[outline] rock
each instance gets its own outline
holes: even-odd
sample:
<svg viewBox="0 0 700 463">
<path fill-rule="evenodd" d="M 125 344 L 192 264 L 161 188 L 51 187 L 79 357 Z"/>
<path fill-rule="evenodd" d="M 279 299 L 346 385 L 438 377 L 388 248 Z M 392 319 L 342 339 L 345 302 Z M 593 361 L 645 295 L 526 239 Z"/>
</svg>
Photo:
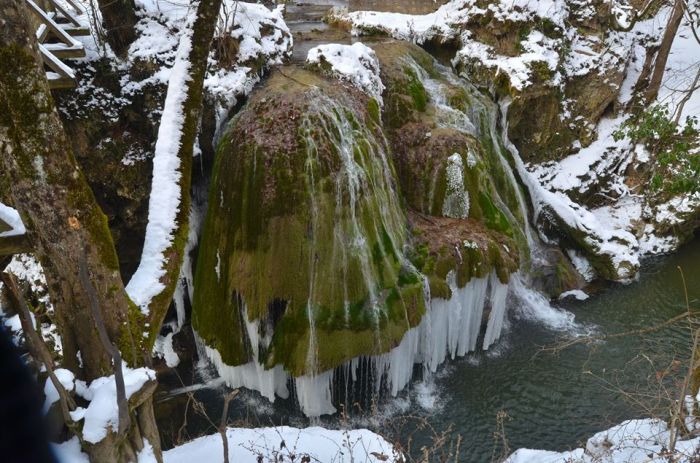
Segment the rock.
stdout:
<svg viewBox="0 0 700 463">
<path fill-rule="evenodd" d="M 414 263 L 428 278 L 433 296 L 449 297 L 447 274 L 453 270 L 457 275 L 457 285 L 461 288 L 473 277 L 483 277 L 495 269 L 504 284 L 510 274 L 518 269 L 521 251 L 527 248 L 518 224 L 511 221 L 514 215 L 502 210 L 504 202 L 513 210 L 518 211 L 516 194 L 505 173 L 489 130 L 480 135 L 468 116 L 483 111 L 482 117 L 488 116 L 468 87 L 451 82 L 437 69 L 431 56 L 416 46 L 405 42 L 390 41 L 374 47 L 380 61 L 382 78 L 386 85 L 384 123 L 392 148 L 392 154 L 403 196 L 406 200 L 415 241 Z M 395 113 L 400 108 L 400 117 Z"/>
<path fill-rule="evenodd" d="M 193 310 L 193 327 L 208 346 L 216 348 L 227 365 L 241 365 L 254 360 L 268 368 L 279 365 L 295 376 L 328 370 L 358 356 L 384 353 L 399 343 L 407 329 L 418 324 L 425 310 L 421 280 L 415 271 L 405 267 L 401 255 L 406 239 L 406 224 L 378 118 L 376 104 L 357 88 L 296 67 L 285 67 L 273 73 L 237 117 L 221 139 L 213 174 L 209 205 L 197 264 Z"/>
</svg>

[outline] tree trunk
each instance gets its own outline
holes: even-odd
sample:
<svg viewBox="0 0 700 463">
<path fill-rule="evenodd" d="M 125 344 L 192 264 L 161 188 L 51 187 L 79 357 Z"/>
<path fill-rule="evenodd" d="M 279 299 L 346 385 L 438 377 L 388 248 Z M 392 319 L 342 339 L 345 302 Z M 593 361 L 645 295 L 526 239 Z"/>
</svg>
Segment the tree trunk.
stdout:
<svg viewBox="0 0 700 463">
<path fill-rule="evenodd" d="M 122 55 L 136 38 L 136 31 L 135 27 L 137 20 L 134 0 L 98 0 L 99 9 L 102 16 L 103 23 L 108 41 L 115 54 Z"/>
<path fill-rule="evenodd" d="M 158 282 L 153 280 L 153 284 L 162 283 L 165 288 L 146 303 L 151 327 L 148 343 L 149 347 L 153 345 L 163 320 L 172 301 L 182 263 L 189 230 L 190 196 L 193 150 L 198 132 L 203 96 L 203 84 L 207 66 L 207 61 L 221 6 L 221 0 L 201 0 L 197 6 L 196 17 L 191 27 L 191 49 L 187 57 L 179 56 L 175 60 L 185 59 L 189 62 L 186 97 L 178 109 L 184 118 L 180 135 L 178 157 L 180 162 L 179 173 L 180 204 L 178 209 L 172 243 L 162 254 L 163 267 L 165 272 Z M 171 90 L 178 93 L 179 89 L 169 89 L 165 105 L 167 108 Z M 168 132 L 158 136 L 173 137 L 172 133 Z M 149 232 L 147 227 L 146 239 L 149 240 Z M 158 204 L 149 207 L 163 207 Z"/>
<path fill-rule="evenodd" d="M 658 94 L 665 71 L 666 64 L 676 35 L 683 18 L 684 8 L 684 0 L 675 0 L 674 5 L 655 59 L 653 72 L 650 79 L 645 95 L 645 101 L 647 105 L 653 102 Z"/>
<path fill-rule="evenodd" d="M 12 203 L 18 210 L 27 229 L 27 238 L 44 268 L 61 335 L 64 341 L 64 365 L 87 381 L 112 374 L 112 358 L 98 336 L 98 322 L 112 341 L 116 343 L 128 361 L 141 364 L 146 353 L 141 332 L 144 321 L 140 311 L 127 297 L 120 275 L 117 256 L 107 222 L 74 158 L 50 93 L 42 63 L 23 0 L 5 0 L 0 8 L 0 63 L 0 175 L 2 184 L 8 185 Z M 106 439 L 87 449 L 93 461 L 108 462 L 132 461 L 139 449 L 123 434 L 110 433 Z M 101 318 L 97 321 L 90 309 L 90 294 L 80 278 L 81 261 L 94 289 L 93 306 L 99 307 Z M 152 406 L 147 397 L 132 412 L 137 415 L 142 405 Z M 143 435 L 135 424 L 128 432 Z M 150 438 L 157 440 L 152 431 L 156 423 L 150 423 Z M 152 419 L 154 415 L 145 409 L 143 415 Z M 78 365 L 78 352 L 82 360 L 82 367 Z"/>
</svg>

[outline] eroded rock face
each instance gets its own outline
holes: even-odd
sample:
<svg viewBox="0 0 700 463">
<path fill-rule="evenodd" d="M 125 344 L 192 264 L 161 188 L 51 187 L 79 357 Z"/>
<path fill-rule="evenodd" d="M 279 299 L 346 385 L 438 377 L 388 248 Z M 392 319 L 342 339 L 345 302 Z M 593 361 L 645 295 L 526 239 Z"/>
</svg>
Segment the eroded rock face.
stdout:
<svg viewBox="0 0 700 463">
<path fill-rule="evenodd" d="M 625 75 L 629 49 L 623 45 L 627 38 L 608 27 L 611 12 L 602 5 L 589 11 L 578 11 L 571 3 L 568 15 L 579 28 L 573 27 L 566 36 L 563 28 L 553 23 L 505 20 L 489 15 L 483 16 L 480 22 L 471 21 L 465 26 L 477 43 L 462 49 L 457 55 L 454 65 L 462 75 L 501 98 L 512 99 L 508 112 L 509 136 L 526 162 L 540 162 L 559 159 L 573 152 L 577 146 L 587 146 L 595 139 L 595 126 L 605 112 L 615 102 Z M 510 69 L 503 72 L 503 64 Z"/>
<path fill-rule="evenodd" d="M 219 147 L 197 268 L 192 325 L 208 346 L 216 348 L 227 365 L 235 366 L 253 361 L 270 367 L 281 365 L 295 376 L 328 370 L 358 356 L 384 353 L 397 344 L 409 328 L 418 324 L 425 310 L 421 280 L 402 255 L 406 241 L 406 223 L 392 167 L 382 135 L 376 103 L 356 88 L 295 67 L 286 67 L 273 74 L 226 131 Z"/>
</svg>

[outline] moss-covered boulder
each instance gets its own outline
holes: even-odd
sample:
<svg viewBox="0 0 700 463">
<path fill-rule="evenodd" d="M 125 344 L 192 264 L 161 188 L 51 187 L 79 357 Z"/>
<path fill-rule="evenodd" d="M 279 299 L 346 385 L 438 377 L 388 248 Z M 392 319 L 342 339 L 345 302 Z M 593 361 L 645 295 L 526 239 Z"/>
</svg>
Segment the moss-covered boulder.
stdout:
<svg viewBox="0 0 700 463">
<path fill-rule="evenodd" d="M 405 42 L 391 41 L 374 47 L 381 64 L 382 81 L 386 84 L 384 122 L 392 149 L 392 156 L 409 214 L 414 240 L 412 259 L 417 268 L 428 277 L 433 297 L 450 298 L 447 276 L 450 271 L 456 272 L 458 287 L 462 287 L 473 277 L 483 277 L 494 269 L 504 283 L 518 267 L 521 251 L 528 251 L 521 229 L 524 221 L 520 211 L 515 184 L 500 159 L 502 148 L 490 128 L 489 110 L 465 83 L 448 79 L 448 71 L 438 67 L 431 56 L 417 46 Z"/>
<path fill-rule="evenodd" d="M 421 280 L 402 253 L 407 240 L 406 219 L 402 211 L 392 167 L 382 133 L 375 102 L 355 88 L 296 67 L 286 67 L 274 72 L 227 128 L 218 147 L 207 214 L 197 263 L 192 321 L 194 328 L 207 345 L 217 349 L 226 365 L 237 366 L 254 360 L 268 367 L 280 365 L 295 376 L 329 370 L 357 356 L 379 354 L 394 348 L 409 328 L 418 324 L 425 310 Z"/>
</svg>

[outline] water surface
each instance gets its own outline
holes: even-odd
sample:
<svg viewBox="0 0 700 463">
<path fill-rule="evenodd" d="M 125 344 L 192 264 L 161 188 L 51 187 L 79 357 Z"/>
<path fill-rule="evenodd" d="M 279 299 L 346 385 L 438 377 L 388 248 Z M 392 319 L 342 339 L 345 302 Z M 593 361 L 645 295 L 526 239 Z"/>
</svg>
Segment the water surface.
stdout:
<svg viewBox="0 0 700 463">
<path fill-rule="evenodd" d="M 490 350 L 447 362 L 432 377 L 418 378 L 397 398 L 386 397 L 373 405 L 364 403 L 362 412 L 351 406 L 347 418 L 327 417 L 313 423 L 299 414 L 291 400 L 278 400 L 272 405 L 254 392 L 243 392 L 232 404 L 229 419 L 251 425 L 310 425 L 369 427 L 416 450 L 424 445 L 431 446 L 435 435 L 448 431 L 453 444 L 460 437 L 460 462 L 486 462 L 503 453 L 504 437 L 510 450 L 522 447 L 539 448 L 560 451 L 580 446 L 594 433 L 626 419 L 664 413 L 668 398 L 675 394 L 674 382 L 684 374 L 691 341 L 687 323 L 683 322 L 645 335 L 630 335 L 601 342 L 578 344 L 555 354 L 542 350 L 572 336 L 620 333 L 655 326 L 685 311 L 685 299 L 679 266 L 684 270 L 691 304 L 697 308 L 700 295 L 700 240 L 696 239 L 673 255 L 649 259 L 643 265 L 637 281 L 627 285 L 608 284 L 586 301 L 565 301 L 557 305 L 574 315 L 575 327 L 562 330 L 563 313 L 556 314 L 554 328 L 547 310 L 536 310 L 514 297 L 510 299 L 508 326 L 500 341 Z M 198 389 L 195 396 L 204 403 L 213 422 L 219 423 L 223 391 L 219 388 Z M 195 413 L 190 405 L 184 436 L 213 432 L 213 425 Z M 176 417 L 163 422 L 161 429 L 166 445 L 172 445 L 182 418 Z M 161 411 L 168 404 L 179 408 L 187 398 L 180 396 L 161 403 Z M 416 425 L 431 426 L 417 431 Z M 212 379 L 198 376 L 197 381 Z M 500 411 L 502 427 L 497 422 Z M 208 374 L 206 368 L 197 374 Z"/>
</svg>

